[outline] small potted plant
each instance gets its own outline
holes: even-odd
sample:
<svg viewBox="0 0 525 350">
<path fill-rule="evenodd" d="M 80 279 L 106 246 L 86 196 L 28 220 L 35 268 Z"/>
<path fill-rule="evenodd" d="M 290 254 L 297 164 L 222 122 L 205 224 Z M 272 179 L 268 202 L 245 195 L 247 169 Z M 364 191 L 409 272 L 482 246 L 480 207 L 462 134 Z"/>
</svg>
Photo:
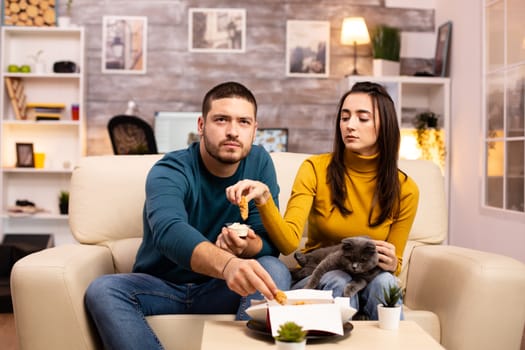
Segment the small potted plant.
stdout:
<svg viewBox="0 0 525 350">
<path fill-rule="evenodd" d="M 402 305 L 398 304 L 398 303 L 401 298 L 403 293 L 402 288 L 395 284 L 383 289 L 383 294 L 382 298 L 376 298 L 383 304 L 377 304 L 378 311 L 379 327 L 383 329 L 394 330 L 399 328 L 399 325 L 401 313 L 401 309 Z"/>
<path fill-rule="evenodd" d="M 73 0 L 67 0 L 66 5 L 65 4 L 66 8 L 65 15 L 62 15 L 58 17 L 58 26 L 61 27 L 69 27 L 71 22 L 71 12 Z"/>
<path fill-rule="evenodd" d="M 439 115 L 431 111 L 427 111 L 418 114 L 414 117 L 413 122 L 415 129 L 417 141 L 422 154 L 421 155 L 423 159 L 432 160 L 438 164 L 443 169 L 445 165 L 445 159 L 446 151 L 443 137 L 443 133 L 440 129 L 439 123 Z"/>
<path fill-rule="evenodd" d="M 68 215 L 69 199 L 69 192 L 67 191 L 60 191 L 59 198 L 59 206 L 60 214 L 66 215 L 67 213 Z"/>
<path fill-rule="evenodd" d="M 400 69 L 400 45 L 401 41 L 400 36 L 400 32 L 398 28 L 391 27 L 384 25 L 380 25 L 371 31 L 371 38 L 373 50 L 373 66 L 374 76 L 393 75 L 399 75 Z"/>
<path fill-rule="evenodd" d="M 303 330 L 301 326 L 294 322 L 286 322 L 281 324 L 278 330 L 277 336 L 275 338 L 278 350 L 300 350 L 305 349 L 306 343 L 306 338 L 307 332 Z"/>
</svg>

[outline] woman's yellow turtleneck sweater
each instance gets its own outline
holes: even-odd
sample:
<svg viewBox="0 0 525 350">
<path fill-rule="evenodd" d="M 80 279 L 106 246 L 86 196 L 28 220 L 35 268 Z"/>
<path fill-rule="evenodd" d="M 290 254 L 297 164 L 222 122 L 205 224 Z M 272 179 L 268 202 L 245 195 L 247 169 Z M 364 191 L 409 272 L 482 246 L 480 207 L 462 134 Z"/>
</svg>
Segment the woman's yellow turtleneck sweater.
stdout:
<svg viewBox="0 0 525 350">
<path fill-rule="evenodd" d="M 331 153 L 312 156 L 303 162 L 297 174 L 284 217 L 282 218 L 277 207 L 271 198 L 263 205 L 258 206 L 262 220 L 273 242 L 283 254 L 287 255 L 294 251 L 299 245 L 306 221 L 308 220 L 308 238 L 304 250 L 308 251 L 321 247 L 336 244 L 346 237 L 366 235 L 375 240 L 385 240 L 393 244 L 396 248 L 396 255 L 398 259 L 397 275 L 401 270 L 403 252 L 417 210 L 419 195 L 419 191 L 414 181 L 398 171 L 401 185 L 401 199 L 399 216 L 394 220 L 391 216 L 380 225 L 373 227 L 368 226 L 368 218 L 372 203 L 372 199 L 376 184 L 377 155 L 371 156 L 363 156 L 347 151 L 345 155 L 345 163 L 348 175 L 345 180 L 348 196 L 345 205 L 352 213 L 344 217 L 331 200 L 330 189 L 327 183 L 327 169 L 332 157 Z M 378 212 L 376 207 L 374 213 Z"/>
</svg>

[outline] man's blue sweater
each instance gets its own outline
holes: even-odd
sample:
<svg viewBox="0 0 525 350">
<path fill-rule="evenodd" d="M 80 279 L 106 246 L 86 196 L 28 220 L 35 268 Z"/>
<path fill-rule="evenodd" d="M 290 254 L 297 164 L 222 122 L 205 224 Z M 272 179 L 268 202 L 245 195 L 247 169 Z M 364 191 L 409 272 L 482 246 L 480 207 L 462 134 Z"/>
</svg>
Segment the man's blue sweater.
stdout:
<svg viewBox="0 0 525 350">
<path fill-rule="evenodd" d="M 262 147 L 253 145 L 249 155 L 241 161 L 237 170 L 233 176 L 225 178 L 214 176 L 205 167 L 199 154 L 199 144 L 197 141 L 186 149 L 174 151 L 167 154 L 152 167 L 146 179 L 146 199 L 143 214 L 144 230 L 143 241 L 138 251 L 133 271 L 150 274 L 174 283 L 201 283 L 210 279 L 210 277 L 190 271 L 190 261 L 194 248 L 203 241 L 215 242 L 222 228 L 226 223 L 241 222 L 239 207 L 230 203 L 226 198 L 225 189 L 243 179 L 258 180 L 268 185 L 274 200 L 277 204 L 279 189 L 277 182 L 274 165 L 269 155 Z M 266 255 L 278 256 L 279 252 L 269 239 L 255 204 L 250 200 L 248 224 L 263 240 L 263 248 L 256 257 Z"/>
</svg>

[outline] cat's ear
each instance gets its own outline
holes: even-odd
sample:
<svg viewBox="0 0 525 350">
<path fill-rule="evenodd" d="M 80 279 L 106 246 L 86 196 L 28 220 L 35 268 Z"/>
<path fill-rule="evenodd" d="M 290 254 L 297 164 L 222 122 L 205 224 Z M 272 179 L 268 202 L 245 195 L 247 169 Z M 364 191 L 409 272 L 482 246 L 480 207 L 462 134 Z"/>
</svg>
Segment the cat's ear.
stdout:
<svg viewBox="0 0 525 350">
<path fill-rule="evenodd" d="M 355 243 L 352 237 L 347 237 L 349 238 L 345 238 L 341 241 L 342 243 L 342 247 L 343 251 L 345 251 L 352 250 L 354 246 L 354 242 Z"/>
</svg>

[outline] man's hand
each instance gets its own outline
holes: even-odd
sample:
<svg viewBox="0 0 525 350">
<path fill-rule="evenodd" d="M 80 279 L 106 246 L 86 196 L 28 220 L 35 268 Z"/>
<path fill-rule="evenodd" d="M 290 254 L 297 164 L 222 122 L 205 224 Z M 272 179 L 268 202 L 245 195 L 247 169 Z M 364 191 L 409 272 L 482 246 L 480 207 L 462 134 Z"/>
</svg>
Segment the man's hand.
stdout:
<svg viewBox="0 0 525 350">
<path fill-rule="evenodd" d="M 380 240 L 374 240 L 378 254 L 379 261 L 378 266 L 384 270 L 392 272 L 396 271 L 398 262 L 394 245 L 388 242 Z"/>
<path fill-rule="evenodd" d="M 248 202 L 253 199 L 257 205 L 265 204 L 271 195 L 268 186 L 263 183 L 259 181 L 249 180 L 242 180 L 233 185 L 227 188 L 226 189 L 226 196 L 229 201 L 233 204 L 239 205 L 242 195 L 246 196 L 246 201 Z"/>
<path fill-rule="evenodd" d="M 244 238 L 240 238 L 235 231 L 230 229 L 226 227 L 223 227 L 221 232 L 218 237 L 215 243 L 216 246 L 233 254 L 238 257 L 252 257 L 256 255 L 262 248 L 262 241 L 259 236 L 255 234 L 251 227 L 248 231 L 248 235 Z"/>
<path fill-rule="evenodd" d="M 243 259 L 232 257 L 226 263 L 223 269 L 223 277 L 230 289 L 242 296 L 246 296 L 254 293 L 257 291 L 261 292 L 268 300 L 273 300 L 278 289 L 268 272 L 255 260 L 251 259 Z"/>
</svg>

